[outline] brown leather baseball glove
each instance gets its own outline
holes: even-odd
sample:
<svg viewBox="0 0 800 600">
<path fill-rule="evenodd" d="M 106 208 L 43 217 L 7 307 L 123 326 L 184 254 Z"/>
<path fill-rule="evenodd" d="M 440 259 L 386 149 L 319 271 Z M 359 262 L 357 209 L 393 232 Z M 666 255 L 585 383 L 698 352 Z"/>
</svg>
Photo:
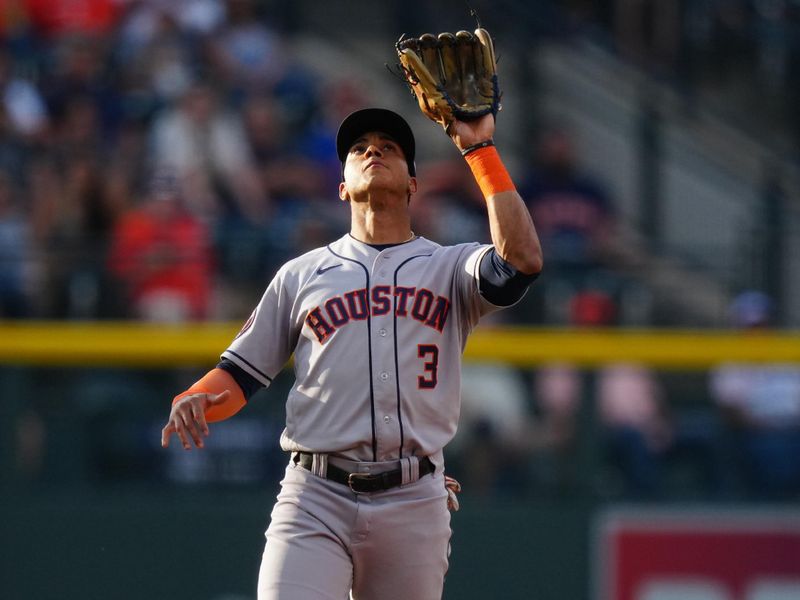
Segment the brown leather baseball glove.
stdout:
<svg viewBox="0 0 800 600">
<path fill-rule="evenodd" d="M 484 28 L 477 28 L 474 33 L 460 31 L 455 34 L 445 32 L 435 36 L 427 32 L 418 38 L 401 37 L 395 45 L 404 77 L 414 94 L 423 113 L 431 119 L 439 123 L 448 131 L 449 125 L 455 120 L 469 121 L 490 113 L 496 115 L 500 107 L 501 94 L 498 85 L 495 56 L 492 38 Z"/>
</svg>

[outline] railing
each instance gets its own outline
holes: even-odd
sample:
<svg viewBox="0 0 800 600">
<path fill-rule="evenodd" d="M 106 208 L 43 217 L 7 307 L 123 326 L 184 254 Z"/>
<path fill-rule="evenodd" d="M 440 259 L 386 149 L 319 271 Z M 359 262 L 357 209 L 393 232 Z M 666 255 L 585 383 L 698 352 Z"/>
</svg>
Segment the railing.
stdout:
<svg viewBox="0 0 800 600">
<path fill-rule="evenodd" d="M 477 330 L 471 337 L 465 352 L 465 360 L 473 362 L 493 362 L 528 368 L 548 363 L 565 362 L 582 367 L 595 367 L 618 362 L 631 362 L 661 369 L 702 370 L 727 361 L 766 363 L 781 362 L 800 363 L 800 332 L 778 332 L 751 334 L 729 331 L 590 329 L 552 329 L 497 327 L 485 327 Z M 0 322 L 0 363 L 8 365 L 86 367 L 90 366 L 161 367 L 166 366 L 202 366 L 215 363 L 238 331 L 240 324 L 216 323 L 170 326 L 129 322 L 104 323 L 44 322 Z"/>
</svg>

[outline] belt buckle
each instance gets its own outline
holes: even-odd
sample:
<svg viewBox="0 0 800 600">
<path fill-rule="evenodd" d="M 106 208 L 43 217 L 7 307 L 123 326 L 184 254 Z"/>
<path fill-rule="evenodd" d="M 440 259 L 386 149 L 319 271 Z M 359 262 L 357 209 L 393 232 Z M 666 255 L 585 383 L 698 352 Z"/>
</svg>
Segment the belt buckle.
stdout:
<svg viewBox="0 0 800 600">
<path fill-rule="evenodd" d="M 365 473 L 354 473 L 349 473 L 347 481 L 348 486 L 353 493 L 357 494 L 366 493 L 366 492 L 358 490 L 354 488 L 354 483 L 361 481 L 367 481 L 371 479 L 372 475 Z"/>
</svg>

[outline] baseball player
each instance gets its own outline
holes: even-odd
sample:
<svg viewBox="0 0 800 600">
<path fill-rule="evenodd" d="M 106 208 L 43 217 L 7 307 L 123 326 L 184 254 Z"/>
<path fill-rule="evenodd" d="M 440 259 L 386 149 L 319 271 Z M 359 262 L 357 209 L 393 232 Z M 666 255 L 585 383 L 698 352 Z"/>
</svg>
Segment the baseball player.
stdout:
<svg viewBox="0 0 800 600">
<path fill-rule="evenodd" d="M 468 122 L 454 121 L 447 133 L 464 155 L 486 199 L 493 245 L 473 243 L 444 247 L 412 233 L 408 205 L 417 188 L 414 135 L 404 119 L 392 111 L 371 107 L 348 115 L 338 130 L 336 146 L 344 170 L 338 197 L 351 208 L 351 230 L 337 241 L 293 259 L 280 268 L 242 330 L 222 354 L 220 364 L 176 399 L 161 438 L 165 448 L 174 432 L 186 449 L 203 446 L 209 423 L 232 416 L 256 390 L 269 385 L 293 354 L 296 380 L 286 402 L 286 424 L 279 443 L 290 456 L 268 529 L 258 584 L 258 599 L 342 599 L 413 600 L 440 599 L 448 563 L 450 521 L 444 475 L 443 448 L 455 433 L 459 416 L 461 356 L 469 334 L 482 316 L 518 301 L 543 266 L 540 246 L 530 214 L 519 197 L 492 141 L 496 123 L 492 114 Z"/>
</svg>

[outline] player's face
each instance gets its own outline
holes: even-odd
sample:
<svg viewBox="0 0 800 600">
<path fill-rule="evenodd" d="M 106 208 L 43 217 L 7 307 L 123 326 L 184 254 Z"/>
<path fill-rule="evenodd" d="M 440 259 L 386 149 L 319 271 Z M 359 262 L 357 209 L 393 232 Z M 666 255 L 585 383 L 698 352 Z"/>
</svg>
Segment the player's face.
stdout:
<svg viewBox="0 0 800 600">
<path fill-rule="evenodd" d="M 405 198 L 416 191 L 416 179 L 409 176 L 407 162 L 401 147 L 389 135 L 379 132 L 368 132 L 356 140 L 350 148 L 345 162 L 344 175 L 344 182 L 340 184 L 340 199 L 345 200 L 356 199 L 366 193 L 384 191 L 396 194 Z"/>
</svg>

